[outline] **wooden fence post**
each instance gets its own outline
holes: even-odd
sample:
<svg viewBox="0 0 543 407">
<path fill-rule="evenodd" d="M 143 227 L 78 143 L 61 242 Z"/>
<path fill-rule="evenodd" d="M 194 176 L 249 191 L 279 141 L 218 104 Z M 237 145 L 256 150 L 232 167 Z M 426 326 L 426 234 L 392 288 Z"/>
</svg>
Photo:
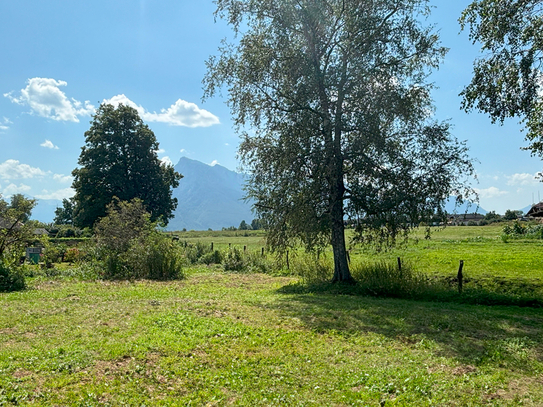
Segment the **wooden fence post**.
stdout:
<svg viewBox="0 0 543 407">
<path fill-rule="evenodd" d="M 261 252 L 262 257 L 264 257 L 264 247 L 262 247 Z"/>
<path fill-rule="evenodd" d="M 211 251 L 213 251 L 214 245 L 212 241 L 211 244 Z"/>
<path fill-rule="evenodd" d="M 289 264 L 289 252 L 287 249 L 286 254 L 286 258 L 287 270 L 289 270 L 290 269 Z"/>
<path fill-rule="evenodd" d="M 457 277 L 458 281 L 458 290 L 459 294 L 462 294 L 463 284 L 463 272 L 462 274 L 463 268 L 463 264 L 464 264 L 463 260 L 460 260 L 460 263 Z"/>
<path fill-rule="evenodd" d="M 402 270 L 401 259 L 400 257 L 397 257 L 397 261 L 398 267 L 399 272 L 401 273 Z"/>
</svg>

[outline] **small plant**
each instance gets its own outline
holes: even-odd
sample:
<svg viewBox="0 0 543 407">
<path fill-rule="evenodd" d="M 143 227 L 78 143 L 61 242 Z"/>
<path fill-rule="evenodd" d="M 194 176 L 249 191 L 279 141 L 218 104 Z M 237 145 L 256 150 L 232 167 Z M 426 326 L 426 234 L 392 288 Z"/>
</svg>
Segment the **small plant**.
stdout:
<svg viewBox="0 0 543 407">
<path fill-rule="evenodd" d="M 0 261 L 0 292 L 9 292 L 22 290 L 26 288 L 25 278 L 21 270 L 16 267 L 12 265 L 9 265 L 4 262 Z"/>
<path fill-rule="evenodd" d="M 362 291 L 370 295 L 403 298 L 409 298 L 415 296 L 420 296 L 432 290 L 432 284 L 424 274 L 416 272 L 409 264 L 403 264 L 401 269 L 395 264 L 382 261 L 375 263 L 364 263 L 358 264 L 352 267 L 352 271 L 353 277 L 357 280 L 357 284 Z"/>
<path fill-rule="evenodd" d="M 226 254 L 224 259 L 223 264 L 225 271 L 234 271 L 238 272 L 245 271 L 246 267 L 246 262 L 244 258 L 243 252 L 239 249 L 234 247 L 228 250 Z"/>
<path fill-rule="evenodd" d="M 64 256 L 64 261 L 71 263 L 73 263 L 78 262 L 81 258 L 81 251 L 76 247 L 71 247 L 66 250 L 66 252 Z"/>
<path fill-rule="evenodd" d="M 305 284 L 310 284 L 326 282 L 332 280 L 333 270 L 333 263 L 331 259 L 323 255 L 319 256 L 312 254 L 306 254 L 294 257 L 291 263 L 291 267 L 295 275 L 299 276 Z"/>
<path fill-rule="evenodd" d="M 156 229 L 156 223 L 151 222 L 150 215 L 146 211 L 141 200 L 135 199 L 129 202 L 115 201 L 108 206 L 108 214 L 96 224 L 96 251 L 94 255 L 95 260 L 103 265 L 103 277 L 109 279 L 133 279 L 144 278 L 162 280 L 167 280 L 183 277 L 182 268 L 182 258 L 177 245 Z"/>
</svg>

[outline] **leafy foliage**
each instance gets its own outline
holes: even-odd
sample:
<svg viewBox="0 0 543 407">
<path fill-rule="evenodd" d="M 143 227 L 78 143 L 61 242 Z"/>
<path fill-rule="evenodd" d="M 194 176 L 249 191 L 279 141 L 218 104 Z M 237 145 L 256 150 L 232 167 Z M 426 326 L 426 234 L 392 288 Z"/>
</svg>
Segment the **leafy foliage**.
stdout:
<svg viewBox="0 0 543 407">
<path fill-rule="evenodd" d="M 541 99 L 541 66 L 543 55 L 543 6 L 540 0 L 475 0 L 466 9 L 459 20 L 463 28 L 469 25 L 471 41 L 479 43 L 485 56 L 475 61 L 473 77 L 470 84 L 463 90 L 463 108 L 468 111 L 475 108 L 489 115 L 493 122 L 503 122 L 506 118 L 519 117 L 524 119 L 530 144 L 527 148 L 534 154 L 543 155 L 543 103 Z"/>
<path fill-rule="evenodd" d="M 129 279 L 142 278 L 166 280 L 182 277 L 182 260 L 175 244 L 169 239 L 156 230 L 156 224 L 150 221 L 151 215 L 146 212 L 142 200 L 134 199 L 128 202 L 116 200 L 107 207 L 107 215 L 96 224 L 95 233 L 97 248 L 97 257 L 104 268 L 104 278 L 113 279 Z"/>
<path fill-rule="evenodd" d="M 33 232 L 34 228 L 31 222 L 24 222 L 28 220 L 32 210 L 36 204 L 36 200 L 28 199 L 21 195 L 13 195 L 10 205 L 0 196 L 0 261 L 5 260 L 10 256 L 17 258 L 21 255 L 26 244 L 30 240 L 34 238 Z"/>
<path fill-rule="evenodd" d="M 64 198 L 62 202 L 63 206 L 55 209 L 55 214 L 54 223 L 57 225 L 72 225 L 73 223 L 74 214 L 75 202 L 73 198 L 68 199 Z"/>
<path fill-rule="evenodd" d="M 182 176 L 173 170 L 172 166 L 161 163 L 157 156 L 159 146 L 154 134 L 143 122 L 135 109 L 128 106 L 120 105 L 116 109 L 112 105 L 102 104 L 94 115 L 91 127 L 85 134 L 86 143 L 81 152 L 78 163 L 82 167 L 75 169 L 72 173 L 74 177 L 73 187 L 76 192 L 74 199 L 76 204 L 73 215 L 75 223 L 81 227 L 92 227 L 97 220 L 106 215 L 106 208 L 115 196 L 124 202 L 138 197 L 151 215 L 151 221 L 160 220 L 166 224 L 172 216 L 177 204 L 177 199 L 172 197 L 172 188 L 177 187 Z"/>
<path fill-rule="evenodd" d="M 360 241 L 393 243 L 398 235 L 426 219 L 444 215 L 444 199 L 454 194 L 461 200 L 466 191 L 463 177 L 473 172 L 465 146 L 449 134 L 449 124 L 433 122 L 430 87 L 425 81 L 429 69 L 437 67 L 445 52 L 431 28 L 423 26 L 420 18 L 426 11 L 425 0 L 376 1 L 362 0 L 306 0 L 300 1 L 218 0 L 217 15 L 226 19 L 241 36 L 238 45 L 222 45 L 219 57 L 211 57 L 208 62 L 208 73 L 205 79 L 206 96 L 210 97 L 224 85 L 228 87 L 230 108 L 242 139 L 239 151 L 242 162 L 249 174 L 247 197 L 254 200 L 256 213 L 268 232 L 268 242 L 274 250 L 283 251 L 302 242 L 308 250 L 317 250 L 332 242 L 335 268 L 334 281 L 351 281 L 346 254 L 344 218 L 349 217 L 354 224 Z"/>
<path fill-rule="evenodd" d="M 503 219 L 506 220 L 515 220 L 522 216 L 522 211 L 516 210 L 511 210 L 507 209 L 505 213 Z"/>
<path fill-rule="evenodd" d="M 8 264 L 4 261 L 0 260 L 0 292 L 7 292 L 23 290 L 26 286 L 24 275 L 12 264 Z"/>
</svg>

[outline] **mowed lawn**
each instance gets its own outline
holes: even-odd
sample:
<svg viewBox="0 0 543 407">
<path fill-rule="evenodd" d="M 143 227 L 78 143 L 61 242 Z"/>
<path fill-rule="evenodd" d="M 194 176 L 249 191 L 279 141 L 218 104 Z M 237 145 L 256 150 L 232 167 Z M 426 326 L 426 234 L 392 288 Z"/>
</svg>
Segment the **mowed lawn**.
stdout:
<svg viewBox="0 0 543 407">
<path fill-rule="evenodd" d="M 214 269 L 193 269 L 186 280 L 171 282 L 84 282 L 42 279 L 35 280 L 28 291 L 0 295 L 0 405 L 69 405 L 92 406 L 142 405 L 351 406 L 420 406 L 543 405 L 543 314 L 541 309 L 479 306 L 319 294 L 289 294 L 283 289 L 295 279 L 257 274 L 227 274 Z"/>
<path fill-rule="evenodd" d="M 29 290 L 16 293 L 0 293 L 0 405 L 154 406 L 161 405 L 229 406 L 539 406 L 543 405 L 543 309 L 389 299 L 320 293 L 304 293 L 289 287 L 298 281 L 295 277 L 226 273 L 218 266 L 188 268 L 186 280 L 167 282 L 84 282 L 64 277 L 40 277 L 29 279 Z M 466 276 L 493 275 L 510 278 L 541 279 L 543 267 L 540 241 L 503 241 L 498 238 L 502 226 L 448 228 L 435 232 L 432 238 L 405 247 L 379 253 L 353 248 L 352 261 L 395 261 L 398 255 L 421 271 L 445 275 L 456 274 L 459 260 L 464 260 Z M 179 239 L 222 247 L 236 246 L 258 251 L 263 244 L 262 235 L 252 232 L 227 235 L 189 232 Z"/>
</svg>

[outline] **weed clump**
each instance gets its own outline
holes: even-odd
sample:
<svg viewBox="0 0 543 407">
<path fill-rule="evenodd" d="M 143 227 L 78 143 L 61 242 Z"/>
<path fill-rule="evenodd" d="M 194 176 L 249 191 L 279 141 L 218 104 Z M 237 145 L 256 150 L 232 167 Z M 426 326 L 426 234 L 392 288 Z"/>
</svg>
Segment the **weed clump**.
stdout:
<svg viewBox="0 0 543 407">
<path fill-rule="evenodd" d="M 129 202 L 116 201 L 109 205 L 107 215 L 99 221 L 95 229 L 96 248 L 95 259 L 103 268 L 103 278 L 110 279 L 144 279 L 169 280 L 183 277 L 182 265 L 183 261 L 177 245 L 167 237 L 156 230 L 156 224 L 150 221 L 150 215 L 145 211 L 141 200 L 135 199 Z"/>
<path fill-rule="evenodd" d="M 26 285 L 24 276 L 20 269 L 12 265 L 5 264 L 3 261 L 0 261 L 0 292 L 6 292 L 19 291 L 25 289 Z"/>
</svg>

